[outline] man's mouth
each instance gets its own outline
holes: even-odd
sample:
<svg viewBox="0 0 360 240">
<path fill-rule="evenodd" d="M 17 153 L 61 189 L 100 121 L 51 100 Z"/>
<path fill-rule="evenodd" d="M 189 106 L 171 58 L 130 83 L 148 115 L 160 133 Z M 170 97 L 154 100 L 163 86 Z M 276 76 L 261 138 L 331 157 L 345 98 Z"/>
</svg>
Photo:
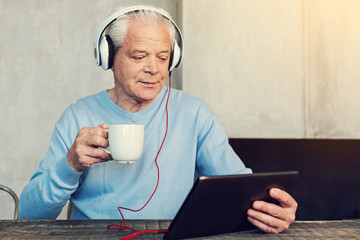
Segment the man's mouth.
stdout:
<svg viewBox="0 0 360 240">
<path fill-rule="evenodd" d="M 154 86 L 158 83 L 156 82 L 151 82 L 145 81 L 141 81 L 140 83 L 146 86 Z"/>
</svg>

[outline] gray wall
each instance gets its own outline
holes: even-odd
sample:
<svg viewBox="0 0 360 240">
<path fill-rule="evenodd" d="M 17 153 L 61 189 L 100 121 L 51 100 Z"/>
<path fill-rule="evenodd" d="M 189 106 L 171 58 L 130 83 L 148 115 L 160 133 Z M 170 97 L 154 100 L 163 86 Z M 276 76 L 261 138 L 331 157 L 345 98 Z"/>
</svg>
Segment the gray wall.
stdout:
<svg viewBox="0 0 360 240">
<path fill-rule="evenodd" d="M 213 110 L 229 137 L 248 138 L 360 138 L 360 113 L 359 108 L 360 70 L 359 66 L 360 58 L 360 1 L 356 0 L 230 0 L 223 1 L 212 0 L 183 0 L 182 22 L 186 45 L 186 59 L 183 65 L 183 90 L 205 100 Z"/>
<path fill-rule="evenodd" d="M 50 0 L 0 0 L 0 124 L 1 128 L 0 132 L 0 184 L 9 186 L 19 195 L 35 170 L 38 162 L 44 157 L 54 125 L 62 113 L 64 109 L 79 98 L 92 94 L 113 86 L 111 71 L 105 72 L 100 68 L 96 66 L 93 55 L 93 41 L 97 28 L 106 17 L 118 9 L 119 5 L 132 3 L 137 4 L 149 4 L 165 8 L 177 21 L 177 1 L 159 0 L 148 1 L 100 0 Z M 3 205 L 4 200 L 1 196 L 0 219 L 13 216 L 4 210 L 13 208 L 11 204 Z M 175 87 L 180 83 L 174 73 Z"/>
</svg>

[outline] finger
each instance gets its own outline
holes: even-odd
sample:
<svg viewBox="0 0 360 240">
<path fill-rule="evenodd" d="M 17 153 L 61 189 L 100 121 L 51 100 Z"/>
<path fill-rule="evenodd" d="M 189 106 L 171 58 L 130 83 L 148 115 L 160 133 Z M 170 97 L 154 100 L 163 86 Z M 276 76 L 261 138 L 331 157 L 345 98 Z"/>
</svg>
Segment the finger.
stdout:
<svg viewBox="0 0 360 240">
<path fill-rule="evenodd" d="M 82 156 L 78 158 L 75 158 L 77 160 L 73 160 L 75 159 L 73 158 L 68 158 L 68 162 L 70 167 L 74 170 L 78 172 L 81 172 L 85 170 L 90 167 L 93 163 L 94 162 L 92 158 L 87 156 Z"/>
<path fill-rule="evenodd" d="M 265 224 L 250 216 L 247 217 L 248 221 L 256 227 L 265 232 L 270 233 L 279 233 L 276 229 Z"/>
<path fill-rule="evenodd" d="M 287 229 L 291 223 L 292 223 L 295 218 L 295 214 L 292 210 L 288 211 L 288 209 L 282 207 L 275 204 L 269 203 L 262 201 L 256 201 L 252 204 L 254 209 L 250 209 L 250 213 L 252 217 L 257 219 L 265 224 L 276 228 Z"/>
<path fill-rule="evenodd" d="M 276 188 L 272 188 L 269 193 L 271 197 L 278 201 L 281 206 L 287 208 L 297 208 L 297 203 L 293 197 L 288 193 L 280 189 Z"/>
<path fill-rule="evenodd" d="M 255 201 L 253 204 L 253 209 L 258 211 L 264 213 L 264 215 L 270 215 L 278 218 L 282 218 L 282 217 L 284 210 L 282 207 L 272 203 L 270 203 L 263 201 Z"/>
<path fill-rule="evenodd" d="M 270 196 L 278 201 L 283 210 L 284 215 L 281 218 L 285 220 L 290 223 L 291 223 L 295 221 L 295 217 L 298 205 L 294 198 L 288 193 L 282 190 L 277 188 L 274 188 L 270 190 Z"/>
<path fill-rule="evenodd" d="M 96 150 L 92 152 L 91 156 L 82 156 L 78 158 L 78 161 L 73 163 L 75 170 L 80 172 L 85 170 L 89 168 L 91 165 L 99 163 L 109 161 L 107 160 L 111 160 L 111 157 L 101 149 L 97 149 L 99 150 L 98 153 L 95 152 L 97 152 Z"/>
<path fill-rule="evenodd" d="M 92 137 L 88 139 L 88 142 L 87 140 L 89 146 L 99 147 L 104 148 L 106 149 L 109 145 L 109 144 L 108 140 L 101 136 L 95 135 L 93 136 Z"/>
<path fill-rule="evenodd" d="M 79 135 L 82 136 L 88 137 L 93 135 L 97 135 L 105 137 L 107 136 L 107 132 L 105 131 L 107 124 L 102 124 L 96 127 L 85 127 L 81 129 L 80 128 Z"/>
<path fill-rule="evenodd" d="M 260 211 L 257 211 L 253 209 L 249 209 L 248 212 L 248 216 L 252 217 L 254 219 L 258 222 L 256 226 L 267 232 L 273 232 L 273 230 L 266 229 L 268 228 L 272 228 L 276 230 L 276 232 L 280 232 L 288 228 L 290 224 L 286 221 L 280 218 L 275 217 Z"/>
<path fill-rule="evenodd" d="M 86 145 L 77 145 L 75 149 L 75 153 L 77 157 L 79 163 L 86 162 L 96 163 L 102 161 L 107 161 L 112 159 L 110 155 L 104 150 L 97 147 L 90 146 Z M 106 142 L 103 146 L 106 148 L 108 144 L 106 140 L 103 140 Z"/>
<path fill-rule="evenodd" d="M 101 124 L 97 126 L 105 130 L 107 136 L 108 132 L 109 124 L 105 123 L 103 124 Z"/>
<path fill-rule="evenodd" d="M 86 155 L 86 151 L 88 151 L 88 147 L 93 148 L 99 148 L 97 147 L 107 148 L 109 145 L 108 140 L 100 136 L 96 135 L 90 135 L 92 136 L 84 137 L 80 137 L 75 140 L 76 145 L 77 143 L 78 148 L 84 148 L 84 151 L 83 151 Z"/>
<path fill-rule="evenodd" d="M 79 133 L 75 141 L 77 145 L 81 145 L 99 147 L 108 148 L 107 133 L 103 128 L 97 127 L 93 127 L 95 128 L 84 128 L 80 129 Z"/>
<path fill-rule="evenodd" d="M 98 127 L 100 127 L 104 129 L 108 129 L 109 125 L 110 124 L 105 123 L 103 124 L 98 125 Z"/>
<path fill-rule="evenodd" d="M 87 157 L 91 158 L 92 163 L 104 162 L 107 161 L 112 160 L 112 159 L 111 155 L 107 153 L 104 149 L 98 148 L 92 148 L 87 151 Z"/>
<path fill-rule="evenodd" d="M 108 127 L 108 124 L 100 124 L 99 126 L 95 127 L 92 129 L 94 131 L 92 132 L 94 135 L 98 135 L 106 139 L 107 139 L 108 135 L 107 131 Z"/>
</svg>

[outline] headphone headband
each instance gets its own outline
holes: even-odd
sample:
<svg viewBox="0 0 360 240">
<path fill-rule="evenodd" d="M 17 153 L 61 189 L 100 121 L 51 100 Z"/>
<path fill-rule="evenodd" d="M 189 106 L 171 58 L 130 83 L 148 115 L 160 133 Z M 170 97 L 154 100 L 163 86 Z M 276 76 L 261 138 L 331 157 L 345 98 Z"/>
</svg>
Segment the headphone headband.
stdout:
<svg viewBox="0 0 360 240">
<path fill-rule="evenodd" d="M 150 6 L 140 5 L 136 5 L 138 6 L 133 6 L 124 8 L 114 13 L 105 19 L 100 26 L 96 34 L 94 41 L 94 54 L 96 63 L 99 67 L 101 65 L 100 48 L 100 39 L 106 28 L 120 16 L 129 13 L 137 11 L 146 10 L 155 12 L 160 14 L 171 22 L 174 26 L 179 37 L 177 44 L 178 44 L 181 50 L 180 51 L 180 59 L 176 67 L 180 65 L 183 59 L 184 48 L 183 47 L 183 37 L 181 32 L 179 28 L 173 20 L 165 13 L 156 8 Z"/>
</svg>

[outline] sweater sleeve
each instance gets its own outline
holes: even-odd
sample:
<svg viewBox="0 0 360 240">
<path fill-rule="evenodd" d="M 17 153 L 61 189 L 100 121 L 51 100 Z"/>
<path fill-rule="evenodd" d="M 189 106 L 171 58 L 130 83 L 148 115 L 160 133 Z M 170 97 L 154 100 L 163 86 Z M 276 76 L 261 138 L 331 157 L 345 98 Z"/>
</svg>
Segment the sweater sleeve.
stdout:
<svg viewBox="0 0 360 240">
<path fill-rule="evenodd" d="M 56 126 L 51 139 L 50 146 L 44 159 L 39 164 L 35 173 L 30 180 L 21 194 L 19 204 L 19 215 L 20 219 L 54 219 L 59 215 L 70 196 L 77 188 L 79 184 L 79 178 L 81 174 L 71 169 L 67 163 L 66 154 L 69 148 L 70 141 L 66 143 L 59 130 L 59 121 Z"/>
<path fill-rule="evenodd" d="M 220 126 L 211 110 L 207 106 L 200 109 L 201 113 L 198 114 L 198 131 L 197 164 L 196 163 L 197 172 L 203 175 L 216 175 L 239 174 L 252 173 L 251 169 L 246 167 L 239 157 L 234 151 L 228 142 L 228 138 L 222 127 Z"/>
</svg>

